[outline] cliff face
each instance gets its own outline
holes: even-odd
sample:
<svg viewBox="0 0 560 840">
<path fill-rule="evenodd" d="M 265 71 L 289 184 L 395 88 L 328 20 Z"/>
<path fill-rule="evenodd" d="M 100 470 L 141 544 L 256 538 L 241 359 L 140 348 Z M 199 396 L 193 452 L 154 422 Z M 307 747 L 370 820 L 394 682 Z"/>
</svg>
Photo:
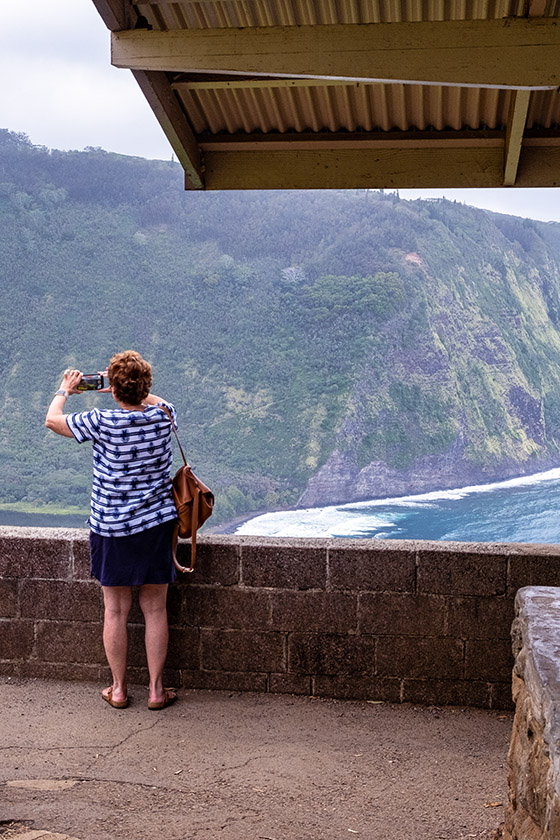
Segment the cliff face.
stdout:
<svg viewBox="0 0 560 840">
<path fill-rule="evenodd" d="M 557 398 L 560 368 L 560 345 L 557 323 L 559 263 L 530 222 L 480 214 L 476 234 L 480 246 L 474 249 L 457 218 L 467 225 L 468 208 L 446 204 L 435 207 L 443 223 L 425 230 L 414 253 L 403 254 L 404 271 L 408 273 L 407 299 L 397 315 L 374 336 L 345 406 L 331 454 L 309 480 L 298 504 L 308 506 L 399 495 L 479 483 L 544 470 L 559 463 Z"/>
<path fill-rule="evenodd" d="M 361 469 L 348 453 L 333 452 L 329 459 L 309 481 L 305 490 L 298 501 L 298 507 L 312 507 L 378 498 L 396 497 L 439 490 L 483 484 L 546 470 L 558 465 L 559 457 L 545 453 L 534 459 L 519 462 L 512 458 L 480 467 L 466 460 L 463 453 L 462 436 L 459 435 L 455 444 L 446 452 L 440 455 L 426 456 L 416 459 L 409 468 L 401 469 L 390 468 L 385 462 L 372 462 Z"/>
</svg>

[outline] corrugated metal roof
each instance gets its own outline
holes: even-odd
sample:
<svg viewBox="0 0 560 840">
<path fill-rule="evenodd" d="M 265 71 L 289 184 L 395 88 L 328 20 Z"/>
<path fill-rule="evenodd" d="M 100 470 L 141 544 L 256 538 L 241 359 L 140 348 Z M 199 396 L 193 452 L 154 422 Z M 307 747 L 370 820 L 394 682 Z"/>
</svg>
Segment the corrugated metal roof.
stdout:
<svg viewBox="0 0 560 840">
<path fill-rule="evenodd" d="M 394 84 L 299 84 L 292 87 L 274 87 L 273 83 L 263 87 L 233 87 L 226 89 L 198 88 L 194 82 L 191 88 L 186 82 L 175 87 L 196 134 L 295 132 L 356 132 L 503 129 L 507 123 L 512 91 L 504 90 Z M 545 118 L 547 129 L 558 115 L 559 97 L 548 92 L 539 92 L 538 106 L 532 108 L 531 128 Z"/>
<path fill-rule="evenodd" d="M 224 27 L 251 27 L 382 23 L 490 19 L 524 15 L 527 5 L 526 0 L 328 0 L 321 2 L 312 0 L 189 0 L 181 2 L 136 2 L 137 11 L 146 18 L 150 25 L 159 30 L 219 28 Z M 558 0 L 550 0 L 546 4 L 544 14 L 551 16 L 558 15 Z"/>
<path fill-rule="evenodd" d="M 334 149 L 395 148 L 426 148 L 476 147 L 497 149 L 467 164 L 465 158 L 456 177 L 469 181 L 469 166 L 477 186 L 487 173 L 487 185 L 498 185 L 501 155 L 506 157 L 506 177 L 516 179 L 517 161 L 526 147 L 546 142 L 552 148 L 552 169 L 534 175 L 526 165 L 523 171 L 528 182 L 543 177 L 548 184 L 560 183 L 560 163 L 553 148 L 560 145 L 560 93 L 549 84 L 554 75 L 549 72 L 542 87 L 516 97 L 514 85 L 458 85 L 447 79 L 417 82 L 389 81 L 353 81 L 351 71 L 338 78 L 283 76 L 243 75 L 226 63 L 214 73 L 188 70 L 171 72 L 162 58 L 160 65 L 136 76 L 188 173 L 194 150 L 196 176 L 190 186 L 201 187 L 224 171 L 207 152 L 223 155 L 235 150 L 259 152 L 254 165 L 267 166 L 264 155 L 274 149 L 284 155 L 289 148 Z M 518 18 L 560 18 L 560 0 L 181 0 L 177 2 L 130 2 L 127 27 L 166 33 L 208 33 L 215 45 L 215 30 L 254 31 L 259 28 L 284 27 L 286 40 L 303 27 L 392 24 L 391 26 L 453 22 L 495 21 Z M 371 179 L 366 185 L 381 186 L 387 164 L 372 159 L 366 167 L 354 162 L 357 173 L 347 186 L 359 185 L 357 181 Z M 122 31 L 122 0 L 93 0 L 110 28 Z M 252 182 L 244 173 L 242 184 L 266 186 L 266 174 Z M 438 157 L 431 156 L 434 185 L 438 178 Z M 404 187 L 414 176 L 413 164 L 409 161 Z M 325 170 L 342 164 L 331 159 L 325 161 Z M 332 186 L 327 171 L 323 183 L 312 183 L 317 186 Z M 440 161 L 450 167 L 447 151 Z M 272 177 L 272 186 L 277 185 L 282 174 Z M 189 64 L 188 44 L 185 48 L 185 65 Z M 442 180 L 454 178 L 451 168 Z M 496 67 L 500 66 L 500 52 L 496 52 Z M 557 77 L 560 84 L 560 48 Z M 176 100 L 168 100 L 167 89 Z M 217 179 L 211 186 L 220 187 Z"/>
</svg>

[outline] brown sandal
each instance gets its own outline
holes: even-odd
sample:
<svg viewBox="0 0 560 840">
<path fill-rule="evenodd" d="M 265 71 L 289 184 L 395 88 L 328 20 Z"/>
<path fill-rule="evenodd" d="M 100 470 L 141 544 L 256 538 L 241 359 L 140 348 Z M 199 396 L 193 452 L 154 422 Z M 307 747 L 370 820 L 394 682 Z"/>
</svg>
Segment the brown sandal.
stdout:
<svg viewBox="0 0 560 840">
<path fill-rule="evenodd" d="M 113 707 L 118 709 L 122 709 L 127 707 L 129 703 L 128 696 L 122 701 L 116 701 L 112 699 L 113 686 L 111 686 L 103 692 L 101 696 L 107 702 Z"/>
<path fill-rule="evenodd" d="M 152 701 L 148 701 L 148 708 L 151 710 L 160 710 L 165 708 L 173 704 L 177 699 L 177 694 L 171 689 L 164 689 L 164 697 L 162 701 L 156 702 Z"/>
</svg>

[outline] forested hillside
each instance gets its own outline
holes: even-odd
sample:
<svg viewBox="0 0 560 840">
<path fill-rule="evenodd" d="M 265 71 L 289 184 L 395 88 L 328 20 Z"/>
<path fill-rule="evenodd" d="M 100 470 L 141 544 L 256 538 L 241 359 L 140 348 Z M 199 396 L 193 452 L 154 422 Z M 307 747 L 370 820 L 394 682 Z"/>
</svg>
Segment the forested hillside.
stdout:
<svg viewBox="0 0 560 840">
<path fill-rule="evenodd" d="M 154 366 L 154 390 L 177 404 L 183 438 L 193 465 L 218 492 L 218 515 L 222 520 L 247 510 L 368 498 L 531 472 L 560 462 L 560 226 L 488 213 L 447 201 L 402 201 L 396 195 L 371 192 L 184 193 L 179 164 L 123 157 L 92 149 L 82 152 L 58 152 L 32 146 L 24 136 L 0 131 L 1 326 L 0 359 L 0 502 L 87 506 L 90 468 L 88 448 L 55 437 L 44 428 L 44 413 L 64 367 L 76 365 L 89 372 L 102 368 L 114 351 L 133 347 L 146 356 Z M 71 398 L 68 410 L 111 403 L 108 394 Z"/>
</svg>

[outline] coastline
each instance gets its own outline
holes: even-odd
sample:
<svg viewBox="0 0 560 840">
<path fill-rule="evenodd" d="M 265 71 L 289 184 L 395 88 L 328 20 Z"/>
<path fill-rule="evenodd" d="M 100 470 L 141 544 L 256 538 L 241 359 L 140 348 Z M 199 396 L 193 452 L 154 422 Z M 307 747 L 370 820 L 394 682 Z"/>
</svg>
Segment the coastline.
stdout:
<svg viewBox="0 0 560 840">
<path fill-rule="evenodd" d="M 439 485 L 430 490 L 417 493 L 404 494 L 400 496 L 382 496 L 360 500 L 343 501 L 318 505 L 297 505 L 275 510 L 259 510 L 245 513 L 224 522 L 213 528 L 209 528 L 205 533 L 214 534 L 233 535 L 245 524 L 258 517 L 279 514 L 293 513 L 299 511 L 320 511 L 340 509 L 348 506 L 354 509 L 362 507 L 377 507 L 385 504 L 390 505 L 398 505 L 404 502 L 410 503 L 432 501 L 439 499 L 456 499 L 469 495 L 490 492 L 495 489 L 531 485 L 560 478 L 560 465 L 529 474 L 525 473 L 520 475 L 510 476 L 480 484 L 471 484 L 459 487 L 443 488 Z"/>
</svg>

